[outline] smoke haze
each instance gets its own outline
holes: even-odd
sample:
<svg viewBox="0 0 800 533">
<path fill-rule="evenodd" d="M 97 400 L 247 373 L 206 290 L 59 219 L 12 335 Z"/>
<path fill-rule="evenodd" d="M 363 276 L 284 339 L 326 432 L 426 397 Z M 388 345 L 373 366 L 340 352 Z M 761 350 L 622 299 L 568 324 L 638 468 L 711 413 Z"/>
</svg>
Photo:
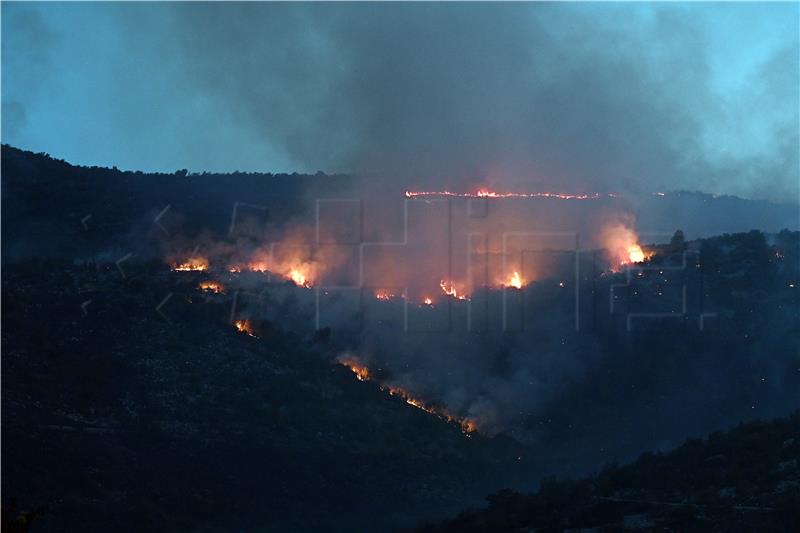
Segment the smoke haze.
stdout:
<svg viewBox="0 0 800 533">
<path fill-rule="evenodd" d="M 509 190 L 553 190 L 573 192 L 645 192 L 685 189 L 782 200 L 798 197 L 798 5 L 745 5 L 411 4 L 206 4 L 3 6 L 4 58 L 3 119 L 6 142 L 53 153 L 74 162 L 142 169 L 337 171 L 356 173 L 376 182 L 404 186 L 435 186 L 463 190 L 482 185 Z M 89 73 L 80 70 L 84 60 L 94 66 Z M 48 131 L 63 131 L 58 140 Z"/>
</svg>

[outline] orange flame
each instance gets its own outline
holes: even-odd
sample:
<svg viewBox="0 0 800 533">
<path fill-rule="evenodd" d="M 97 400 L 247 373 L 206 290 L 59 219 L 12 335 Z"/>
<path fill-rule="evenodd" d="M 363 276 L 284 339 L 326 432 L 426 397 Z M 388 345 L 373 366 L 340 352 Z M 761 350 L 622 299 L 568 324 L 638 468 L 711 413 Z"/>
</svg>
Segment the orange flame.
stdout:
<svg viewBox="0 0 800 533">
<path fill-rule="evenodd" d="M 208 291 L 213 293 L 218 294 L 223 292 L 224 288 L 220 283 L 213 281 L 205 281 L 201 282 L 199 286 L 201 290 Z"/>
<path fill-rule="evenodd" d="M 385 289 L 379 289 L 375 291 L 375 298 L 379 299 L 380 300 L 390 300 L 396 297 L 396 295 L 390 291 Z"/>
<path fill-rule="evenodd" d="M 208 260 L 202 257 L 191 257 L 186 260 L 182 263 L 174 264 L 172 269 L 175 271 L 203 271 L 207 270 L 209 265 Z"/>
<path fill-rule="evenodd" d="M 462 293 L 460 295 L 452 281 L 448 282 L 444 280 L 441 280 L 439 285 L 442 290 L 445 294 L 461 300 L 466 300 L 467 296 Z"/>
<path fill-rule="evenodd" d="M 469 436 L 470 433 L 477 431 L 478 426 L 476 421 L 468 418 L 463 418 L 452 415 L 444 409 L 431 405 L 427 404 L 423 401 L 415 397 L 408 391 L 400 387 L 384 385 L 379 383 L 380 389 L 386 391 L 392 396 L 396 396 L 402 398 L 407 404 L 417 408 L 435 416 L 447 422 L 453 422 L 459 425 L 463 433 Z M 352 357 L 339 357 L 338 362 L 351 370 L 359 381 L 372 381 L 373 377 L 370 373 L 368 368 L 362 365 Z"/>
<path fill-rule="evenodd" d="M 424 305 L 431 306 L 433 305 L 433 301 L 431 298 L 427 297 L 425 299 L 424 297 L 423 303 Z"/>
<path fill-rule="evenodd" d="M 405 197 L 409 198 L 424 197 L 434 197 L 438 196 L 470 198 L 550 198 L 568 200 L 588 200 L 597 199 L 601 197 L 600 193 L 580 194 L 573 194 L 554 192 L 515 193 L 511 192 L 502 193 L 488 190 L 490 189 L 482 188 L 472 193 L 458 193 L 445 190 L 441 191 L 405 191 Z M 612 194 L 608 194 L 609 197 L 617 197 L 620 195 Z"/>
<path fill-rule="evenodd" d="M 612 262 L 619 266 L 644 262 L 655 254 L 651 251 L 644 250 L 638 242 L 638 236 L 636 232 L 626 224 L 617 222 L 605 226 L 602 231 L 601 238 L 604 245 L 610 255 Z M 619 267 L 615 267 L 611 269 L 614 270 Z"/>
<path fill-rule="evenodd" d="M 520 275 L 517 271 L 514 271 L 512 276 L 505 282 L 505 286 L 517 289 L 522 289 L 524 282 Z"/>
<path fill-rule="evenodd" d="M 241 273 L 244 269 L 250 272 L 265 273 L 272 272 L 294 282 L 298 286 L 308 288 L 312 286 L 311 276 L 312 266 L 311 262 L 293 261 L 276 261 L 276 263 L 271 269 L 268 262 L 262 260 L 250 261 L 245 268 L 237 264 L 228 267 L 228 272 L 233 273 Z"/>
<path fill-rule="evenodd" d="M 355 359 L 349 358 L 344 358 L 339 360 L 340 364 L 348 367 L 356 376 L 359 381 L 368 381 L 371 377 L 368 368 L 359 364 Z"/>
<path fill-rule="evenodd" d="M 311 286 L 309 282 L 305 273 L 299 269 L 295 268 L 290 271 L 288 277 L 290 279 L 298 286 L 308 288 Z"/>
<path fill-rule="evenodd" d="M 238 331 L 248 334 L 250 336 L 255 337 L 255 335 L 252 326 L 249 321 L 245 320 L 237 320 L 234 324 Z"/>
<path fill-rule="evenodd" d="M 628 258 L 631 263 L 638 263 L 643 262 L 646 258 L 645 252 L 642 249 L 637 243 L 628 247 Z"/>
</svg>

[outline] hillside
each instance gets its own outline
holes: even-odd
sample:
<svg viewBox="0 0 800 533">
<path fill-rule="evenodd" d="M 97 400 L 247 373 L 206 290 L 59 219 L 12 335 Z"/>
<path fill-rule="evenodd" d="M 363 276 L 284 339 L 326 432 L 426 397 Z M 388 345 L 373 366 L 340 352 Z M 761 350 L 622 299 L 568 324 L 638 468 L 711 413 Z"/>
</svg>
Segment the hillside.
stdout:
<svg viewBox="0 0 800 533">
<path fill-rule="evenodd" d="M 22 150 L 2 144 L 3 261 L 40 257 L 87 256 L 97 258 L 98 253 L 121 249 L 145 255 L 153 253 L 154 237 L 179 234 L 188 240 L 204 235 L 216 238 L 227 236 L 236 205 L 259 224 L 276 231 L 293 218 L 313 214 L 314 200 L 327 198 L 396 200 L 399 205 L 403 198 L 404 184 L 374 184 L 368 176 L 281 174 L 232 172 L 228 173 L 188 173 L 185 169 L 169 173 L 146 173 L 112 168 L 76 166 L 45 154 Z M 517 203 L 523 212 L 530 212 L 532 205 L 542 215 L 538 228 L 560 231 L 575 224 L 574 220 L 587 218 L 582 230 L 590 234 L 593 214 L 608 212 L 628 212 L 634 215 L 642 232 L 656 239 L 671 235 L 678 225 L 691 239 L 758 229 L 765 232 L 777 232 L 785 228 L 799 230 L 798 207 L 795 203 L 777 203 L 701 193 L 679 191 L 671 193 L 646 194 L 642 197 L 615 196 L 588 202 L 573 203 L 540 199 Z M 379 208 L 382 217 L 399 206 Z"/>
<path fill-rule="evenodd" d="M 171 174 L 120 170 L 116 168 L 74 166 L 65 161 L 4 145 L 2 145 L 3 261 L 20 258 L 88 255 L 112 244 L 144 250 L 150 243 L 143 241 L 149 230 L 173 233 L 178 230 L 187 235 L 196 235 L 202 232 L 225 236 L 231 222 L 232 208 L 237 202 L 252 206 L 251 212 L 258 215 L 261 221 L 277 226 L 306 209 L 308 197 L 333 195 L 349 186 L 353 181 L 345 176 L 258 173 L 192 174 L 180 169 Z M 159 215 L 160 228 L 152 223 Z"/>
<path fill-rule="evenodd" d="M 712 433 L 706 440 L 692 439 L 673 451 L 663 454 L 646 453 L 630 465 L 622 466 L 610 465 L 594 476 L 577 481 L 559 481 L 554 478 L 545 479 L 535 494 L 522 494 L 511 491 L 503 491 L 489 496 L 487 509 L 464 512 L 450 522 L 420 528 L 418 533 L 531 531 L 544 532 L 577 531 L 621 531 L 785 532 L 800 530 L 800 412 L 786 419 L 742 424 L 730 431 Z"/>
<path fill-rule="evenodd" d="M 25 510 L 47 506 L 31 531 L 96 530 L 215 530 L 267 528 L 284 531 L 324 530 L 361 531 L 411 526 L 425 516 L 445 516 L 489 490 L 513 484 L 523 447 L 508 438 L 463 434 L 457 424 L 449 424 L 381 391 L 375 384 L 362 382 L 326 354 L 325 344 L 284 332 L 277 325 L 254 323 L 256 338 L 239 331 L 229 322 L 230 299 L 218 300 L 198 289 L 195 277 L 169 274 L 162 265 L 127 265 L 124 278 L 116 267 L 35 261 L 3 269 L 2 369 L 3 441 L 3 498 Z M 168 293 L 172 295 L 159 311 L 155 309 Z"/>
</svg>

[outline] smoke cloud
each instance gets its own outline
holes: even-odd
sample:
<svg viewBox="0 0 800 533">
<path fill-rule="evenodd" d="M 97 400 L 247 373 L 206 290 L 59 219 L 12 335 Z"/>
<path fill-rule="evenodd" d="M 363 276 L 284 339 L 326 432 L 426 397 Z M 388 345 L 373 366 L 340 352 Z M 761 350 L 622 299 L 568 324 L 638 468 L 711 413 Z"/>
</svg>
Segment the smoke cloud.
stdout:
<svg viewBox="0 0 800 533">
<path fill-rule="evenodd" d="M 466 189 L 479 184 L 508 189 L 621 192 L 686 188 L 772 199 L 798 197 L 798 31 L 797 5 L 697 5 L 413 4 L 165 4 L 63 6 L 46 18 L 57 37 L 47 49 L 50 61 L 65 67 L 76 64 L 74 54 L 110 48 L 113 53 L 97 58 L 98 71 L 87 73 L 85 86 L 72 86 L 63 68 L 55 69 L 46 83 L 54 90 L 83 91 L 111 105 L 105 110 L 80 108 L 79 125 L 69 126 L 62 109 L 48 108 L 66 128 L 79 128 L 89 146 L 68 145 L 70 153 L 55 153 L 77 162 L 120 164 L 147 170 L 154 166 L 208 170 L 242 169 L 355 172 L 374 181 Z M 15 117 L 42 112 L 46 95 L 27 98 L 24 78 L 3 91 L 20 105 L 6 118 L 13 133 Z M 12 138 L 56 149 L 68 142 L 48 139 L 42 118 Z M 4 5 L 4 27 L 19 38 L 23 30 L 11 25 L 22 12 Z M 123 128 L 106 128 L 116 143 L 102 142 L 100 128 L 113 117 Z M 75 26 L 94 23 L 103 31 L 75 35 Z M 5 56 L 26 55 L 21 44 L 7 47 Z M 152 135 L 173 139 L 162 151 Z M 27 69 L 22 61 L 9 67 L 13 76 Z"/>
</svg>

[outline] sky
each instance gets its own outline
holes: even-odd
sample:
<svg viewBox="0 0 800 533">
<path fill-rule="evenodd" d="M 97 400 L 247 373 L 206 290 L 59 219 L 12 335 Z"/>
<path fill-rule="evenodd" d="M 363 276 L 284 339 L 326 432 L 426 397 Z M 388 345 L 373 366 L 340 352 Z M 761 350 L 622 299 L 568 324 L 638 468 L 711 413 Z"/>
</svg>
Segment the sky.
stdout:
<svg viewBox="0 0 800 533">
<path fill-rule="evenodd" d="M 797 201 L 800 190 L 800 161 L 798 157 L 800 61 L 798 4 L 566 3 L 461 4 L 297 3 L 3 3 L 2 8 L 2 142 L 81 164 L 143 170 L 348 172 L 416 187 L 470 189 L 480 185 L 515 191 L 642 192 L 685 189 L 781 201 Z"/>
</svg>

